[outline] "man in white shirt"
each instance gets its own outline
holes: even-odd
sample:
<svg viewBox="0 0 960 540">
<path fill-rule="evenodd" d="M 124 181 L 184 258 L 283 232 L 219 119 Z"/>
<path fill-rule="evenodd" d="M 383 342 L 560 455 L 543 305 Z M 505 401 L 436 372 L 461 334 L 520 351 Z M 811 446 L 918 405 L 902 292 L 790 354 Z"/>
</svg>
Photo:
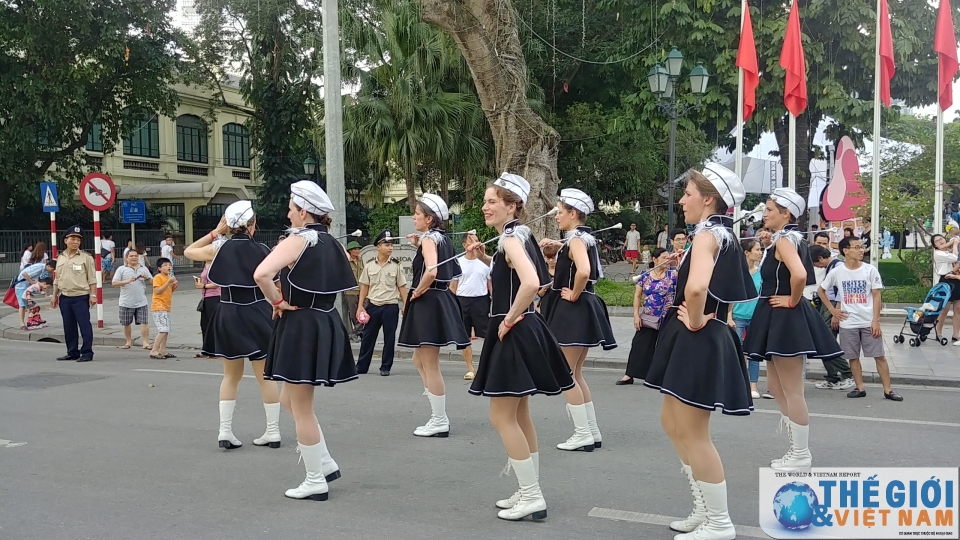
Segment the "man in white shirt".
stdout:
<svg viewBox="0 0 960 540">
<path fill-rule="evenodd" d="M 894 401 L 903 401 L 902 396 L 892 390 L 889 368 L 885 358 L 880 323 L 882 281 L 879 272 L 874 266 L 862 262 L 864 255 L 862 240 L 856 237 L 847 237 L 841 240 L 839 247 L 844 259 L 844 265 L 835 267 L 826 277 L 818 290 L 821 301 L 829 305 L 830 312 L 839 323 L 839 341 L 845 357 L 849 362 L 857 386 L 847 394 L 849 398 L 866 397 L 860 360 L 861 349 L 865 356 L 874 358 L 883 388 L 885 398 Z M 839 308 L 832 306 L 827 295 L 827 289 L 838 287 Z"/>
<path fill-rule="evenodd" d="M 116 245 L 113 239 L 113 235 L 108 233 L 101 240 L 101 249 L 103 280 L 104 282 L 111 281 L 115 258 L 115 251 Z"/>
<path fill-rule="evenodd" d="M 171 261 L 171 275 L 173 275 L 173 266 L 175 266 L 175 261 L 182 261 L 182 258 L 174 254 L 174 248 L 175 246 L 173 238 L 170 234 L 166 236 L 164 243 L 161 244 L 161 257 L 166 258 Z"/>
<path fill-rule="evenodd" d="M 663 231 L 660 232 L 657 237 L 657 246 L 664 249 L 668 249 L 669 225 L 665 225 Z"/>
<path fill-rule="evenodd" d="M 635 222 L 630 224 L 630 229 L 626 234 L 626 238 L 625 257 L 626 261 L 632 264 L 632 272 L 636 274 L 639 257 L 639 243 L 641 240 L 641 235 L 639 231 L 637 231 Z"/>
<path fill-rule="evenodd" d="M 465 250 L 468 246 L 479 243 L 477 235 L 465 234 L 463 239 L 464 255 L 457 259 L 461 269 L 462 274 L 450 284 L 450 289 L 456 296 L 461 308 L 461 313 L 467 334 L 471 336 L 471 330 L 477 338 L 486 338 L 490 307 L 489 286 L 490 268 L 488 258 L 484 252 L 481 256 L 477 251 Z M 463 352 L 464 360 L 468 369 L 464 379 L 473 381 L 475 374 L 472 358 L 472 346 L 468 345 Z"/>
<path fill-rule="evenodd" d="M 145 283 L 149 281 L 152 285 L 152 277 L 149 271 L 139 264 L 139 254 L 134 250 L 126 252 L 125 265 L 116 269 L 112 281 L 112 286 L 120 288 L 119 309 L 119 320 L 124 329 L 126 344 L 120 348 L 129 349 L 132 345 L 132 324 L 140 325 L 143 349 L 151 349 L 149 337 L 149 317 L 148 302 L 145 292 Z"/>
</svg>

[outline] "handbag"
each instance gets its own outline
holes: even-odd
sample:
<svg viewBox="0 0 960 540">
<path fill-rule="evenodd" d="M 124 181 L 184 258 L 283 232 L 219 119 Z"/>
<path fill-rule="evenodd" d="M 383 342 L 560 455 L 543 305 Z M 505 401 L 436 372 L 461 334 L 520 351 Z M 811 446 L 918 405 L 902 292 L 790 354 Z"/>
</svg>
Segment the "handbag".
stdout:
<svg viewBox="0 0 960 540">
<path fill-rule="evenodd" d="M 3 298 L 3 303 L 15 309 L 19 309 L 19 303 L 15 289 L 11 287 L 6 292 Z"/>
<path fill-rule="evenodd" d="M 655 316 L 641 314 L 640 317 L 641 327 L 655 330 L 659 330 L 661 319 Z"/>
</svg>

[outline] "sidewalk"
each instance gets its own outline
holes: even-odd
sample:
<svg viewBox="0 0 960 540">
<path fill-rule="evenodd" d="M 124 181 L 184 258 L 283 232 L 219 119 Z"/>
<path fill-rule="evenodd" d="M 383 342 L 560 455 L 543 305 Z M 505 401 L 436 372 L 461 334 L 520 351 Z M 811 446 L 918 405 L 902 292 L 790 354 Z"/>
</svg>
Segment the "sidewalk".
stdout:
<svg viewBox="0 0 960 540">
<path fill-rule="evenodd" d="M 960 347 L 942 346 L 930 339 L 919 347 L 893 343 L 893 336 L 899 333 L 903 320 L 903 315 L 895 317 L 883 317 L 882 324 L 887 358 L 894 384 L 909 384 L 960 387 Z M 168 344 L 170 349 L 200 349 L 202 339 L 199 330 L 199 313 L 196 309 L 199 302 L 199 291 L 184 288 L 173 295 L 172 326 Z M 610 351 L 593 348 L 588 353 L 587 366 L 621 370 L 625 368 L 634 331 L 630 308 L 611 310 L 611 322 L 619 347 Z M 20 331 L 17 312 L 0 316 L 0 336 L 6 339 L 54 342 L 63 342 L 62 322 L 58 311 L 52 310 L 44 303 L 43 317 L 50 323 L 48 328 L 31 332 Z M 105 328 L 98 329 L 94 320 L 94 344 L 101 346 L 119 346 L 124 343 L 123 330 L 118 323 L 117 298 L 105 298 L 104 303 Z M 866 382 L 879 382 L 874 360 L 865 358 L 862 362 Z M 820 380 L 825 372 L 820 361 L 810 360 L 808 364 L 808 378 Z M 462 362 L 462 354 L 453 347 L 446 347 L 441 350 L 441 361 Z M 147 352 L 139 348 L 139 329 L 133 329 L 135 347 L 130 354 L 147 356 Z M 412 357 L 412 349 L 397 347 L 397 359 L 408 359 Z M 479 358 L 482 339 L 474 342 L 474 360 Z M 353 344 L 355 356 L 359 356 L 359 344 Z M 378 345 L 374 362 L 375 369 L 380 350 Z M 761 363 L 761 372 L 766 370 Z"/>
</svg>

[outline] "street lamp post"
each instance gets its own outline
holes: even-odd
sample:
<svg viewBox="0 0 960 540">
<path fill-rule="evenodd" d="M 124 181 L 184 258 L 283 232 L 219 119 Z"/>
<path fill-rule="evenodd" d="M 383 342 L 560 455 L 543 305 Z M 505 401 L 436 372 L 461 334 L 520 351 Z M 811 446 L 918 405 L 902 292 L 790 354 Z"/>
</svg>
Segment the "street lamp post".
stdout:
<svg viewBox="0 0 960 540">
<path fill-rule="evenodd" d="M 683 61 L 683 55 L 675 46 L 668 54 L 665 60 L 666 68 L 658 62 L 648 73 L 648 83 L 652 93 L 656 95 L 658 99 L 657 107 L 670 118 L 670 149 L 668 178 L 668 228 L 672 231 L 674 223 L 675 189 L 676 131 L 677 119 L 693 109 L 699 109 L 701 105 L 700 100 L 701 96 L 706 93 L 710 75 L 700 62 L 691 70 L 689 76 L 692 93 L 698 98 L 695 104 L 677 105 L 677 84 L 681 73 Z"/>
</svg>

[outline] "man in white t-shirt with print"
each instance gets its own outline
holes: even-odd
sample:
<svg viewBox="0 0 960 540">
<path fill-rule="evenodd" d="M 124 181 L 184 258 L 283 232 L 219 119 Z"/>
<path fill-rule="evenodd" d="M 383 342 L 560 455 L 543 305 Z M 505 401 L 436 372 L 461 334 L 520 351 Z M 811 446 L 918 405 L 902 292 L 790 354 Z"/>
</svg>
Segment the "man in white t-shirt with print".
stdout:
<svg viewBox="0 0 960 540">
<path fill-rule="evenodd" d="M 170 275 L 174 275 L 173 268 L 177 260 L 182 262 L 183 258 L 174 254 L 174 249 L 175 245 L 172 235 L 167 235 L 164 241 L 161 245 L 161 258 L 167 258 L 171 263 L 171 271 Z"/>
<path fill-rule="evenodd" d="M 874 357 L 883 388 L 885 398 L 895 401 L 903 401 L 902 396 L 892 390 L 889 367 L 885 359 L 880 321 L 882 280 L 876 267 L 863 262 L 864 252 L 862 241 L 856 237 L 846 237 L 838 244 L 845 265 L 835 267 L 825 278 L 818 291 L 821 300 L 829 309 L 835 320 L 839 320 L 839 341 L 845 357 L 849 361 L 856 386 L 846 395 L 850 398 L 866 397 L 860 360 L 861 348 L 865 357 Z M 826 289 L 838 288 L 839 308 L 830 303 Z"/>
<path fill-rule="evenodd" d="M 626 234 L 626 238 L 625 257 L 626 261 L 632 264 L 632 272 L 636 273 L 639 260 L 639 246 L 641 239 L 641 233 L 637 230 L 635 222 L 630 224 L 630 229 Z"/>
<path fill-rule="evenodd" d="M 478 338 L 486 338 L 490 311 L 489 280 L 491 269 L 489 264 L 492 259 L 482 250 L 466 250 L 467 247 L 479 243 L 478 236 L 471 234 L 464 234 L 463 246 L 466 251 L 457 261 L 461 269 L 462 274 L 450 284 L 450 289 L 456 296 L 461 308 L 461 315 L 468 337 L 472 333 Z M 468 371 L 464 377 L 465 380 L 474 380 L 475 372 L 472 359 L 472 346 L 468 345 L 463 351 L 463 355 Z"/>
</svg>

